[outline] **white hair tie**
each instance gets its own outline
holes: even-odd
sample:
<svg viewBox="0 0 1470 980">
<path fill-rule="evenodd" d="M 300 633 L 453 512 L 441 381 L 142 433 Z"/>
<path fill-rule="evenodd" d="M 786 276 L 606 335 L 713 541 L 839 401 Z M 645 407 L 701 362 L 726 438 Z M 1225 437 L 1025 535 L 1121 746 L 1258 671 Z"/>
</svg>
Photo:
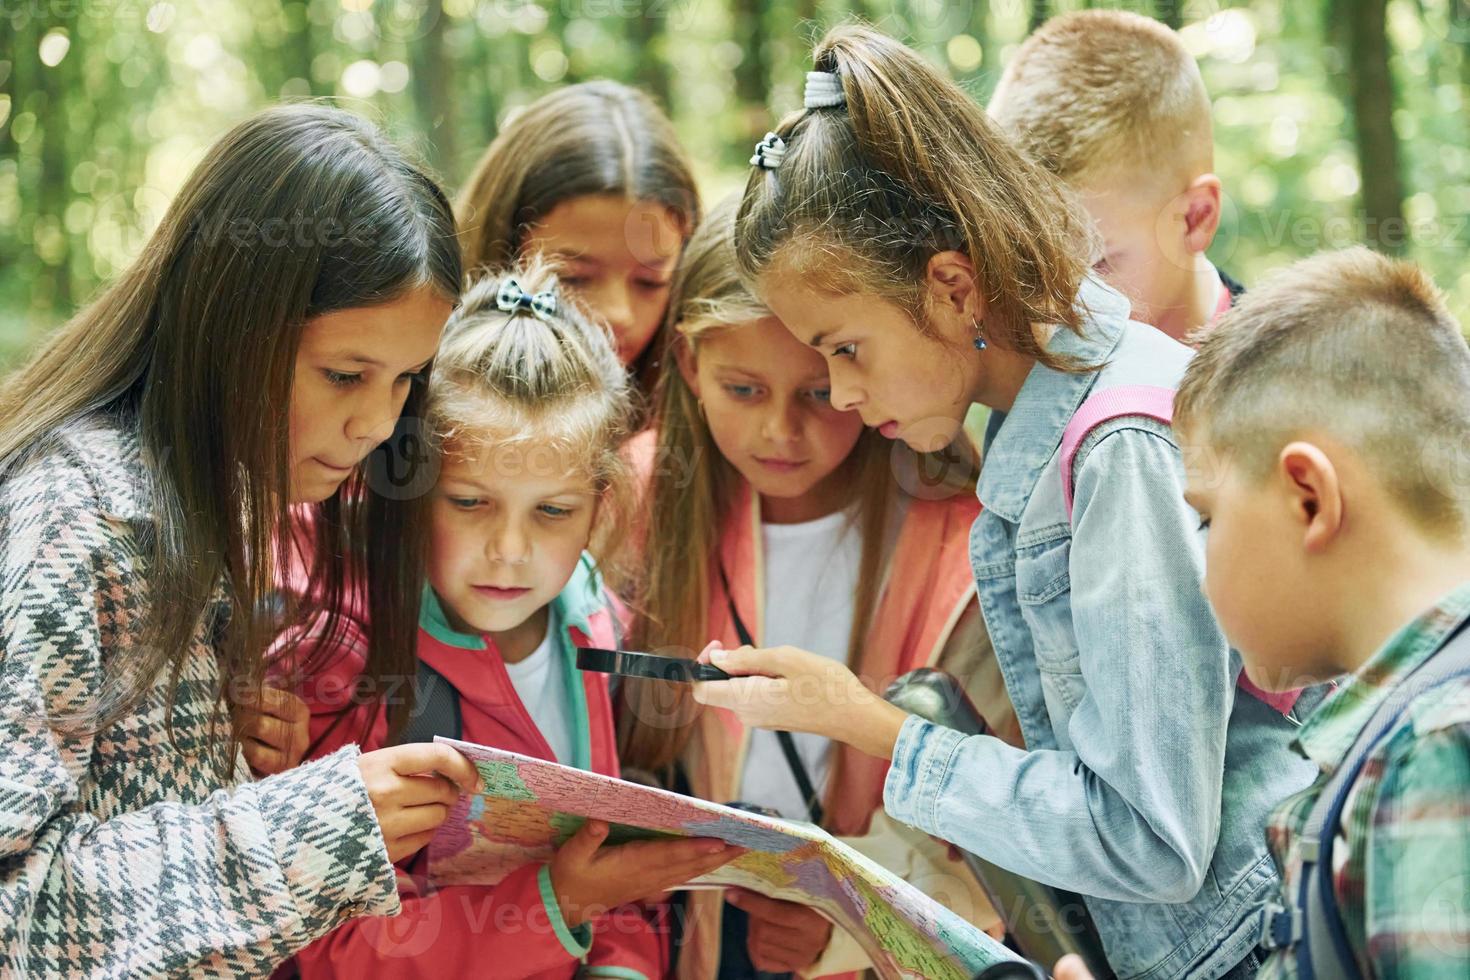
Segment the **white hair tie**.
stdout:
<svg viewBox="0 0 1470 980">
<path fill-rule="evenodd" d="M 750 159 L 750 164 L 765 169 L 777 169 L 784 157 L 787 147 L 785 141 L 774 132 L 768 132 L 764 138 L 757 143 L 754 154 Z"/>
<path fill-rule="evenodd" d="M 808 109 L 832 107 L 845 105 L 845 97 L 840 76 L 831 72 L 812 71 L 807 73 L 804 95 L 804 106 Z"/>
</svg>

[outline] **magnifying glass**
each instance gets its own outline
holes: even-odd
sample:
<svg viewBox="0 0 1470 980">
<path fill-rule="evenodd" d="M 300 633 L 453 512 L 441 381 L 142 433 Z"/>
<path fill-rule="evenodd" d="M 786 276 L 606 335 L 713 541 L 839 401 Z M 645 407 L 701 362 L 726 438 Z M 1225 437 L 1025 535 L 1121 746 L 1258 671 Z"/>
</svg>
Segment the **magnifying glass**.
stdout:
<svg viewBox="0 0 1470 980">
<path fill-rule="evenodd" d="M 581 670 L 677 682 L 728 680 L 732 676 L 713 665 L 686 658 L 591 647 L 578 648 L 577 667 Z"/>
</svg>

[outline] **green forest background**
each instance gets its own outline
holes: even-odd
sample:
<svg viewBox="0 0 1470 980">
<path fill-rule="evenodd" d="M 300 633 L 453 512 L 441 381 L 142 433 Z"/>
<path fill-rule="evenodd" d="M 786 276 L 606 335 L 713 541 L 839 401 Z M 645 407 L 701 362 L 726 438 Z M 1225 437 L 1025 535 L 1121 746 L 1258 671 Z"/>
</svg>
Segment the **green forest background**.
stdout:
<svg viewBox="0 0 1470 980">
<path fill-rule="evenodd" d="M 553 86 L 606 76 L 644 86 L 669 110 L 692 156 L 708 203 L 743 181 L 750 148 L 775 116 L 797 105 L 812 39 L 831 23 L 860 17 L 915 45 L 985 102 L 1017 43 L 1052 13 L 1097 4 L 1035 0 L 877 2 L 710 0 L 210 0 L 197 3 L 136 0 L 0 0 L 0 367 L 11 364 L 131 259 L 204 148 L 236 120 L 275 100 L 332 97 L 371 116 L 424 157 L 453 190 L 506 116 Z M 1247 283 L 1294 257 L 1359 241 L 1419 260 L 1448 293 L 1462 324 L 1470 321 L 1470 0 L 1136 0 L 1105 5 L 1145 12 L 1177 27 L 1200 62 L 1215 105 L 1217 168 L 1227 190 L 1226 221 L 1211 256 Z"/>
</svg>

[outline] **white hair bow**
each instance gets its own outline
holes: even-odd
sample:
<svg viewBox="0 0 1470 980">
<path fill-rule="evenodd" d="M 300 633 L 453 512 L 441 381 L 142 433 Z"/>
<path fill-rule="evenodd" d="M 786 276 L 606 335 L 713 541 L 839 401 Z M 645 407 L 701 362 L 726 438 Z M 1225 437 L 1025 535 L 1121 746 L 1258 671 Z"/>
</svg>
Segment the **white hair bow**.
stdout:
<svg viewBox="0 0 1470 980">
<path fill-rule="evenodd" d="M 503 311 L 513 313 L 522 309 L 529 310 L 540 319 L 549 320 L 557 313 L 557 298 L 555 292 L 549 289 L 533 295 L 526 293 L 515 279 L 509 277 L 500 284 L 496 298 L 497 307 Z"/>
</svg>

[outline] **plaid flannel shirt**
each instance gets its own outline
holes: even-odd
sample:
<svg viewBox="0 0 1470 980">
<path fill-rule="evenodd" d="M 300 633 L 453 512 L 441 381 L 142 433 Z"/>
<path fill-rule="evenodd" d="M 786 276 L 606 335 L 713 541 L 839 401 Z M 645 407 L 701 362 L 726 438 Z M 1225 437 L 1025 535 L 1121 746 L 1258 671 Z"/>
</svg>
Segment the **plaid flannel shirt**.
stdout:
<svg viewBox="0 0 1470 980">
<path fill-rule="evenodd" d="M 1364 977 L 1470 978 L 1470 683 L 1450 683 L 1418 697 L 1392 731 L 1371 752 L 1346 801 L 1335 847 L 1334 887 L 1349 941 Z M 1296 747 L 1319 765 L 1323 774 L 1311 787 L 1287 799 L 1273 812 L 1267 835 L 1287 894 L 1296 895 L 1301 871 L 1300 845 L 1306 821 L 1324 786 L 1378 706 L 1409 672 L 1440 650 L 1455 628 L 1470 615 L 1470 586 L 1467 582 L 1395 634 L 1381 650 L 1307 718 L 1296 739 Z M 1298 976 L 1294 950 L 1277 951 L 1262 968 L 1260 980 L 1284 980 Z"/>
</svg>

